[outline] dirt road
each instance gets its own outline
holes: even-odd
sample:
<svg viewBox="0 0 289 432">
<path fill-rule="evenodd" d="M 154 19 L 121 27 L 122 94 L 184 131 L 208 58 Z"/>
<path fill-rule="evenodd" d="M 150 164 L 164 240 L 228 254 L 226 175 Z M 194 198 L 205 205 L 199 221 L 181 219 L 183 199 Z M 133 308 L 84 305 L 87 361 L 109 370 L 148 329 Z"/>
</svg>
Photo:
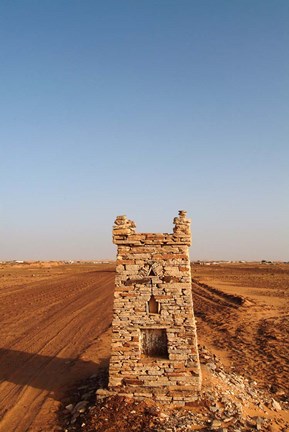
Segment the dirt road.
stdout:
<svg viewBox="0 0 289 432">
<path fill-rule="evenodd" d="M 112 297 L 114 282 L 114 269 L 109 266 L 98 269 L 92 266 L 79 266 L 72 271 L 69 267 L 30 267 L 20 269 L 13 267 L 0 270 L 1 281 L 0 300 L 0 313 L 1 317 L 0 338 L 1 343 L 0 362 L 0 431 L 7 432 L 15 432 L 53 430 L 53 424 L 49 429 L 49 422 L 58 406 L 58 402 L 63 395 L 63 391 L 76 381 L 91 375 L 96 371 L 97 363 L 81 360 L 80 355 L 111 325 Z"/>
</svg>

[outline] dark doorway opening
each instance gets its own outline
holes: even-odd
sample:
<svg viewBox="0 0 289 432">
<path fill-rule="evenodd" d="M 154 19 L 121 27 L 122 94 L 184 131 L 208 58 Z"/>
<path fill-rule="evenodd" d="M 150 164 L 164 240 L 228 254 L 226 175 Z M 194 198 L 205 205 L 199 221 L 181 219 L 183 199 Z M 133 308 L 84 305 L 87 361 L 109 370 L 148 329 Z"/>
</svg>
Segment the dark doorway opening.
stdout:
<svg viewBox="0 0 289 432">
<path fill-rule="evenodd" d="M 142 351 L 145 356 L 149 357 L 153 357 L 165 359 L 169 359 L 168 351 L 168 347 L 167 334 L 165 329 L 141 329 L 142 341 Z"/>
</svg>

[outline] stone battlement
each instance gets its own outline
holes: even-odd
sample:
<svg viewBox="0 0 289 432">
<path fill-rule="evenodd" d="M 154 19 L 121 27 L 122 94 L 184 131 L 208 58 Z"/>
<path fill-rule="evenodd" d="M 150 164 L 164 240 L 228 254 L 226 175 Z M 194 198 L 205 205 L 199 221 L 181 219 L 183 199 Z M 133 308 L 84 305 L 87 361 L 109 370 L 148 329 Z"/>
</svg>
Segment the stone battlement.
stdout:
<svg viewBox="0 0 289 432">
<path fill-rule="evenodd" d="M 118 245 L 129 244 L 137 246 L 153 244 L 185 244 L 189 246 L 191 245 L 191 241 L 190 220 L 186 218 L 186 211 L 179 211 L 179 217 L 174 218 L 174 225 L 173 234 L 163 233 L 135 233 L 136 226 L 133 221 L 127 219 L 126 215 L 118 216 L 113 227 L 113 243 Z"/>
</svg>

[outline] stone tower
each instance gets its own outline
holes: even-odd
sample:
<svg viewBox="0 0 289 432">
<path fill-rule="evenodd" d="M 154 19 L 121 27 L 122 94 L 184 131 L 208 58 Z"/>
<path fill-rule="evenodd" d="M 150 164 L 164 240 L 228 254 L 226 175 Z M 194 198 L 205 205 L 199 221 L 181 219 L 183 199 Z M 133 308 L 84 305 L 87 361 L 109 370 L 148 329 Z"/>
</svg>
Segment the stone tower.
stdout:
<svg viewBox="0 0 289 432">
<path fill-rule="evenodd" d="M 113 242 L 118 246 L 114 301 L 114 313 L 112 327 L 112 348 L 109 371 L 109 393 L 130 396 L 139 399 L 148 398 L 184 406 L 197 399 L 201 384 L 201 376 L 197 344 L 196 328 L 193 310 L 191 287 L 191 275 L 189 253 L 189 247 L 191 243 L 190 220 L 186 217 L 186 211 L 179 211 L 179 216 L 174 219 L 173 234 L 135 233 L 136 224 L 123 216 L 117 216 L 113 230 Z"/>
</svg>

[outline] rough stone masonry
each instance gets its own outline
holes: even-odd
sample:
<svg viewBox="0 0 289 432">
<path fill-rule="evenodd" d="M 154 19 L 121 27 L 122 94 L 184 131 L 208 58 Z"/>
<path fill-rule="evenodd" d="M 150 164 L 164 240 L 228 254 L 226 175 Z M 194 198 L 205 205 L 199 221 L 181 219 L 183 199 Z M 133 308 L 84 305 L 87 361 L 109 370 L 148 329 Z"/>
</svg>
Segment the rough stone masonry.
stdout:
<svg viewBox="0 0 289 432">
<path fill-rule="evenodd" d="M 201 384 L 201 375 L 197 344 L 196 328 L 194 316 L 191 289 L 191 274 L 189 254 L 189 247 L 191 243 L 190 221 L 186 216 L 186 211 L 179 211 L 179 216 L 174 219 L 173 234 L 137 233 L 135 223 L 124 216 L 117 216 L 113 230 L 113 242 L 118 246 L 114 301 L 114 311 L 112 327 L 112 348 L 109 371 L 109 393 L 129 396 L 142 400 L 147 398 L 179 405 L 188 405 L 197 399 Z M 100 391 L 98 396 L 105 395 L 105 391 Z"/>
</svg>

